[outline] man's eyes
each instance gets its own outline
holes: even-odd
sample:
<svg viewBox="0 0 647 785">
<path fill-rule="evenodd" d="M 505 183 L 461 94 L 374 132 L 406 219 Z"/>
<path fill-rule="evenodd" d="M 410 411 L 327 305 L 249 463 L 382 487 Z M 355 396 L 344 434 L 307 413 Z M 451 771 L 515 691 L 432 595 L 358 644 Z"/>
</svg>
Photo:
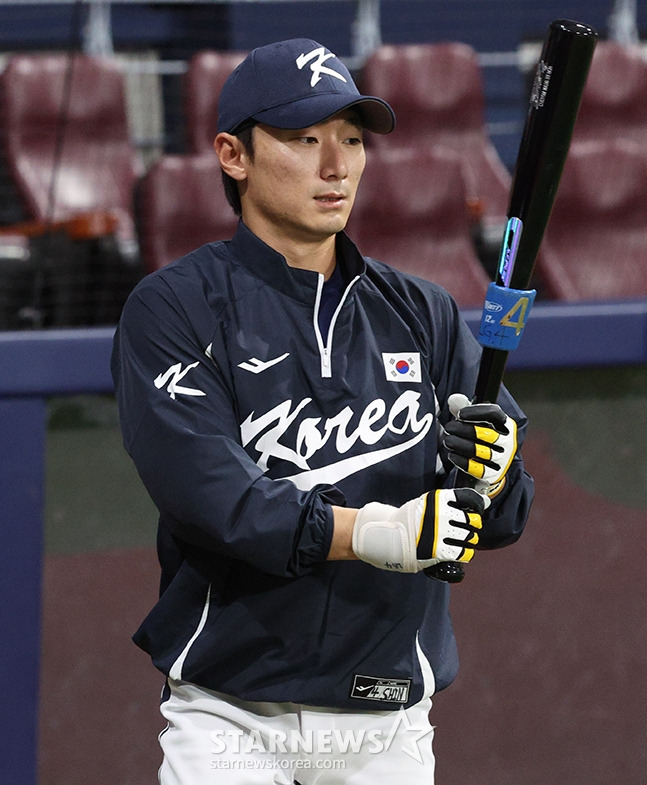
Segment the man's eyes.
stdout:
<svg viewBox="0 0 647 785">
<path fill-rule="evenodd" d="M 301 143 L 310 145 L 314 144 L 318 144 L 319 141 L 317 137 L 311 136 L 300 136 L 302 137 L 297 137 L 297 141 L 301 142 Z M 353 146 L 361 145 L 363 141 L 361 136 L 352 136 L 344 139 L 344 143 Z"/>
</svg>

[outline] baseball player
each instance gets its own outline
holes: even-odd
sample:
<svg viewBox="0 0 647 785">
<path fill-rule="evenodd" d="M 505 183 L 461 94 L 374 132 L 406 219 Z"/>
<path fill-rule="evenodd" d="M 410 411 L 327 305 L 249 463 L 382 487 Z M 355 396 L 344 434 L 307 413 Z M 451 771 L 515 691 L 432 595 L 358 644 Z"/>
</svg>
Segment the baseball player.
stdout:
<svg viewBox="0 0 647 785">
<path fill-rule="evenodd" d="M 521 536 L 534 491 L 519 452 L 527 420 L 504 388 L 497 404 L 469 405 L 481 352 L 448 292 L 361 254 L 344 231 L 365 163 L 364 135 L 391 132 L 396 119 L 382 99 L 360 95 L 346 67 L 320 43 L 300 38 L 255 49 L 229 78 L 221 93 L 216 146 L 228 198 L 241 220 L 232 240 L 207 244 L 143 280 L 128 299 L 115 337 L 113 367 L 124 442 L 159 513 L 160 598 L 133 638 L 166 677 L 160 710 L 169 723 L 162 735 L 161 785 L 298 783 L 314 785 L 433 782 L 434 763 L 429 715 L 432 695 L 452 683 L 459 665 L 448 607 L 449 585 L 426 576 L 422 570 L 440 561 L 470 561 L 476 549 L 506 546 Z M 460 485 L 466 472 L 479 479 L 479 491 Z"/>
</svg>

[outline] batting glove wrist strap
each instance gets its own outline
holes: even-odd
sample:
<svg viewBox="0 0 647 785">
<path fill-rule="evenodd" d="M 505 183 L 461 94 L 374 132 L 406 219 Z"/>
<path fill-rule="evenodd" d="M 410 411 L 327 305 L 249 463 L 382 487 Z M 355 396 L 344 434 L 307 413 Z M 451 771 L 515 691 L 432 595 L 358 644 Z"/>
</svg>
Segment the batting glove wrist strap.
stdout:
<svg viewBox="0 0 647 785">
<path fill-rule="evenodd" d="M 444 489 L 423 495 L 398 507 L 372 502 L 359 509 L 353 531 L 352 546 L 358 558 L 379 568 L 406 573 L 416 573 L 441 561 L 454 561 L 469 562 L 474 554 L 474 547 L 478 542 L 478 532 L 482 526 L 482 514 L 490 501 L 471 488 Z"/>
<path fill-rule="evenodd" d="M 449 409 L 456 419 L 445 426 L 444 446 L 448 451 L 448 457 L 458 468 L 479 480 L 478 490 L 492 497 L 503 488 L 502 482 L 517 451 L 517 424 L 496 404 L 485 403 L 472 405 L 467 397 L 461 394 L 453 394 L 448 398 Z"/>
</svg>

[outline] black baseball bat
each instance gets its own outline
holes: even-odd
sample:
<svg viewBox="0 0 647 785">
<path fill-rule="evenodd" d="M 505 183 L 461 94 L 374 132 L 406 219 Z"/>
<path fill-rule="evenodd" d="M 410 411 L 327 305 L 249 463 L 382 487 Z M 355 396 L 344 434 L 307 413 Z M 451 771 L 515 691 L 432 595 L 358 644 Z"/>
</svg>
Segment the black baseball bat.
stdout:
<svg viewBox="0 0 647 785">
<path fill-rule="evenodd" d="M 573 130 L 598 35 L 590 26 L 573 21 L 560 19 L 550 23 L 543 45 L 531 93 L 528 111 L 516 162 L 507 216 L 508 220 L 503 239 L 495 284 L 498 289 L 488 289 L 479 334 L 479 341 L 483 346 L 473 403 L 496 402 L 510 349 L 515 348 L 524 326 L 534 295 L 528 292 L 537 255 L 551 211 L 569 148 Z M 441 562 L 425 570 L 426 575 L 451 583 L 458 583 L 464 579 L 463 565 L 457 562 Z M 501 303 L 506 301 L 504 290 L 500 299 L 491 299 L 490 291 L 500 292 L 506 288 L 511 296 L 509 310 Z M 460 485 L 475 485 L 471 477 Z M 503 313 L 503 318 L 497 318 L 497 313 Z"/>
</svg>

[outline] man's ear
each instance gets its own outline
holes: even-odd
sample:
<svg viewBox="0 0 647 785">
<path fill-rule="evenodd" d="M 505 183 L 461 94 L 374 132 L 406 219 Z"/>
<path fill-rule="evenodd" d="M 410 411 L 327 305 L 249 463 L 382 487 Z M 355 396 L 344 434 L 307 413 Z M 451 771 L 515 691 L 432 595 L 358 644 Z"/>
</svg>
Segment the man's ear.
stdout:
<svg viewBox="0 0 647 785">
<path fill-rule="evenodd" d="M 214 141 L 214 149 L 219 159 L 222 170 L 236 181 L 244 181 L 247 177 L 247 169 L 248 157 L 244 147 L 239 138 L 233 135 L 224 132 L 218 134 Z"/>
</svg>

